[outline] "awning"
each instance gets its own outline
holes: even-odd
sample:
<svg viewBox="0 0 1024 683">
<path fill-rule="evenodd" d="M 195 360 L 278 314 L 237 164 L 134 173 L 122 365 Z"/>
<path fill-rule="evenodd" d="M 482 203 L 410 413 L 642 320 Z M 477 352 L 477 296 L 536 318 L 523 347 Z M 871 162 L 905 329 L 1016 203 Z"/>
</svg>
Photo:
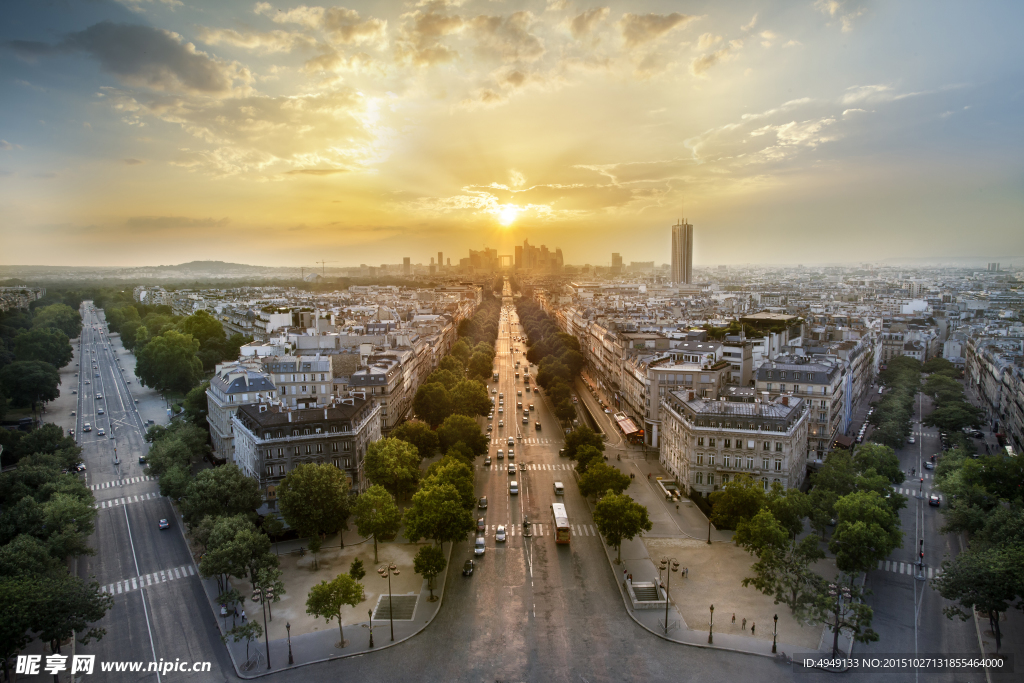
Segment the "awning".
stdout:
<svg viewBox="0 0 1024 683">
<path fill-rule="evenodd" d="M 638 432 L 640 430 L 631 419 L 627 417 L 621 417 L 616 420 L 619 427 L 623 434 L 628 435 Z"/>
<path fill-rule="evenodd" d="M 834 439 L 833 444 L 845 448 L 849 448 L 854 442 L 854 438 L 843 435 L 839 435 Z"/>
</svg>

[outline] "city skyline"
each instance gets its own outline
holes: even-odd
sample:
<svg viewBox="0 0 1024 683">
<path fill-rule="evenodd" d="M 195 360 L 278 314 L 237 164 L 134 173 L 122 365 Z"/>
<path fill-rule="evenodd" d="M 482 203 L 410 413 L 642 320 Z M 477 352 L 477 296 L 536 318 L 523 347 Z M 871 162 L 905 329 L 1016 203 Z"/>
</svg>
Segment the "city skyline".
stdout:
<svg viewBox="0 0 1024 683">
<path fill-rule="evenodd" d="M 979 11 L 956 4 L 883 6 L 822 0 L 798 4 L 616 3 L 594 7 L 566 2 L 455 2 L 356 4 L 343 8 L 224 1 L 211 6 L 126 0 L 75 5 L 59 15 L 35 4 L 12 7 L 0 35 L 5 107 L 0 112 L 0 200 L 4 264 L 133 266 L 218 260 L 296 267 L 324 259 L 346 265 L 393 263 L 404 255 L 426 264 L 433 253 L 460 254 L 487 245 L 506 255 L 525 240 L 562 246 L 566 264 L 606 264 L 612 251 L 629 261 L 663 261 L 672 244 L 667 228 L 684 212 L 697 226 L 692 264 L 854 262 L 957 257 L 1009 261 L 1024 253 L 1020 131 L 1015 117 L 1021 48 L 1012 32 L 1023 10 L 1007 3 Z"/>
</svg>

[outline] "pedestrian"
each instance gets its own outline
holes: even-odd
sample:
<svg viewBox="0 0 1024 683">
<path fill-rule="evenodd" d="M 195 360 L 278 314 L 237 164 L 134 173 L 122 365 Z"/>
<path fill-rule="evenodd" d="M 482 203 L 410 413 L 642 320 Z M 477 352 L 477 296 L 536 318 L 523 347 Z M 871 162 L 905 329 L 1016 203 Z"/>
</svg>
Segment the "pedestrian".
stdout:
<svg viewBox="0 0 1024 683">
<path fill-rule="evenodd" d="M 626 581 L 628 577 L 627 571 L 624 567 L 623 572 L 623 578 L 624 582 Z"/>
<path fill-rule="evenodd" d="M 647 475 L 648 480 L 650 480 L 651 475 L 649 472 Z"/>
<path fill-rule="evenodd" d="M 731 618 L 732 623 L 735 623 L 736 621 L 736 616 L 734 612 L 732 615 L 732 620 Z"/>
<path fill-rule="evenodd" d="M 745 630 L 747 619 L 743 617 L 741 627 L 744 631 Z"/>
<path fill-rule="evenodd" d="M 631 586 L 633 578 L 631 572 L 628 576 L 628 582 Z"/>
<path fill-rule="evenodd" d="M 246 621 L 246 614 L 243 608 L 241 615 L 241 619 L 243 623 L 244 622 Z"/>
<path fill-rule="evenodd" d="M 753 637 L 755 630 L 756 624 L 752 623 L 751 632 Z"/>
<path fill-rule="evenodd" d="M 236 617 L 238 617 L 239 616 L 237 606 L 235 609 L 234 607 L 234 612 L 233 616 Z"/>
</svg>

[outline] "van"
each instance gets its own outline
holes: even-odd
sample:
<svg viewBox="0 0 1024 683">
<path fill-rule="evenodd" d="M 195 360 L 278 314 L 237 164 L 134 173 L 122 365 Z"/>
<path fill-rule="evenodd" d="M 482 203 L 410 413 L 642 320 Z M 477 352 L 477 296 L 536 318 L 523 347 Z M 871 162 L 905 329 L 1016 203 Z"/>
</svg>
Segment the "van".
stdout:
<svg viewBox="0 0 1024 683">
<path fill-rule="evenodd" d="M 484 554 L 486 546 L 485 543 L 485 538 L 481 536 L 478 536 L 475 541 L 474 550 L 474 555 L 479 556 Z"/>
<path fill-rule="evenodd" d="M 519 491 L 518 488 L 518 484 L 516 480 L 509 481 L 509 491 L 511 495 L 517 495 Z"/>
<path fill-rule="evenodd" d="M 557 482 L 557 480 L 554 484 L 554 493 L 559 496 L 564 495 L 564 486 L 562 482 Z"/>
</svg>

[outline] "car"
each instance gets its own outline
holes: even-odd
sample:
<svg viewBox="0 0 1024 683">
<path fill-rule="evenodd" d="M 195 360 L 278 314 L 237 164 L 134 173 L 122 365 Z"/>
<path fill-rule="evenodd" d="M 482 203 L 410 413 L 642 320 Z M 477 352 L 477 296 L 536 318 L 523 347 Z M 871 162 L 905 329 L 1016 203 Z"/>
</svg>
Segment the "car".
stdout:
<svg viewBox="0 0 1024 683">
<path fill-rule="evenodd" d="M 567 450 L 564 448 L 560 448 L 558 454 L 561 458 L 567 455 Z"/>
<path fill-rule="evenodd" d="M 974 438 L 984 438 L 984 433 L 979 430 L 975 430 L 971 432 L 971 436 Z"/>
<path fill-rule="evenodd" d="M 541 429 L 541 423 L 540 421 L 536 421 L 535 424 L 535 429 L 536 431 L 540 431 Z"/>
<path fill-rule="evenodd" d="M 509 493 L 512 495 L 517 495 L 519 491 L 518 486 L 518 482 L 515 480 L 511 480 L 509 483 Z"/>
<path fill-rule="evenodd" d="M 497 459 L 499 460 L 503 460 L 504 458 L 504 452 L 502 449 L 498 449 L 497 452 Z"/>
<path fill-rule="evenodd" d="M 101 415 L 105 414 L 103 409 L 101 408 L 97 410 L 97 414 L 100 415 Z"/>
<path fill-rule="evenodd" d="M 472 576 L 475 568 L 475 564 L 473 559 L 467 559 L 463 565 L 462 574 L 464 576 Z"/>
<path fill-rule="evenodd" d="M 502 414 L 503 416 L 503 407 L 499 407 L 498 410 L 498 414 Z"/>
<path fill-rule="evenodd" d="M 92 431 L 92 428 L 91 423 L 87 422 L 86 421 L 83 425 L 83 430 L 84 432 L 88 432 Z"/>
<path fill-rule="evenodd" d="M 508 453 L 508 457 L 510 461 L 514 459 L 515 456 L 514 449 L 510 447 Z"/>
<path fill-rule="evenodd" d="M 503 428 L 503 420 L 499 420 L 499 421 L 498 425 L 499 429 Z"/>
<path fill-rule="evenodd" d="M 485 554 L 486 546 L 486 542 L 484 537 L 478 536 L 475 541 L 474 546 L 474 555 L 481 556 Z"/>
<path fill-rule="evenodd" d="M 159 520 L 158 526 L 160 530 L 164 530 L 169 529 L 170 525 L 169 526 L 169 521 L 166 519 L 163 519 Z"/>
<path fill-rule="evenodd" d="M 488 501 L 486 496 L 484 496 L 479 499 L 478 504 L 478 509 L 487 509 L 488 505 Z"/>
<path fill-rule="evenodd" d="M 77 394 L 78 393 L 77 390 L 73 389 L 72 389 L 71 393 L 73 394 Z"/>
<path fill-rule="evenodd" d="M 507 445 L 510 447 L 514 446 L 515 440 L 514 442 L 514 438 L 515 437 L 509 436 L 507 440 Z"/>
<path fill-rule="evenodd" d="M 147 463 L 145 455 L 141 455 L 140 457 L 139 455 L 138 461 L 140 465 L 144 465 Z"/>
<path fill-rule="evenodd" d="M 96 372 L 98 373 L 95 373 L 95 377 L 100 377 L 100 373 Z"/>
<path fill-rule="evenodd" d="M 106 434 L 104 428 L 101 427 L 97 429 L 97 434 L 101 436 Z"/>
<path fill-rule="evenodd" d="M 492 389 L 492 394 L 496 394 L 498 393 L 496 389 Z"/>
<path fill-rule="evenodd" d="M 69 429 L 68 432 L 69 436 L 74 437 L 75 435 L 75 429 Z"/>
<path fill-rule="evenodd" d="M 499 399 L 502 400 L 503 400 L 504 396 L 503 392 L 501 393 L 499 393 Z"/>
<path fill-rule="evenodd" d="M 492 424 L 488 424 L 486 430 L 488 432 L 492 432 L 493 430 L 493 426 Z"/>
<path fill-rule="evenodd" d="M 504 525 L 498 525 L 495 535 L 495 541 L 500 542 L 506 542 L 506 530 Z"/>
<path fill-rule="evenodd" d="M 929 505 L 935 507 L 940 507 L 940 497 L 936 494 L 931 494 L 929 497 Z"/>
<path fill-rule="evenodd" d="M 90 380 L 85 380 L 84 383 L 86 385 L 92 384 Z"/>
<path fill-rule="evenodd" d="M 908 443 L 911 444 L 916 444 L 915 437 L 911 436 L 909 437 L 908 438 Z"/>
<path fill-rule="evenodd" d="M 83 462 L 79 462 L 73 467 L 74 471 L 78 472 L 82 472 L 86 470 L 86 466 Z"/>
<path fill-rule="evenodd" d="M 517 396 L 521 397 L 522 395 L 522 391 L 520 390 L 517 391 Z"/>
<path fill-rule="evenodd" d="M 933 462 L 931 461 L 926 461 L 924 465 L 925 469 L 932 470 L 933 470 L 935 466 Z"/>
<path fill-rule="evenodd" d="M 97 393 L 96 395 L 96 399 L 98 400 L 102 400 L 103 399 L 103 395 L 101 393 Z"/>
<path fill-rule="evenodd" d="M 485 517 L 481 517 L 477 519 L 477 533 L 481 533 L 485 532 L 486 528 L 486 522 Z"/>
<path fill-rule="evenodd" d="M 528 425 L 529 421 L 529 417 L 525 415 L 524 415 L 522 419 L 522 424 L 524 425 Z"/>
<path fill-rule="evenodd" d="M 484 461 L 484 465 L 489 467 L 491 465 L 492 461 L 491 457 L 487 456 Z"/>
<path fill-rule="evenodd" d="M 70 414 L 72 415 L 70 416 L 76 416 L 76 411 L 72 410 Z"/>
<path fill-rule="evenodd" d="M 531 392 L 531 388 L 530 385 L 527 384 L 525 387 L 525 391 L 529 393 Z"/>
<path fill-rule="evenodd" d="M 509 475 L 515 475 L 516 473 L 516 466 L 515 464 L 510 462 L 507 467 L 507 471 Z"/>
</svg>

